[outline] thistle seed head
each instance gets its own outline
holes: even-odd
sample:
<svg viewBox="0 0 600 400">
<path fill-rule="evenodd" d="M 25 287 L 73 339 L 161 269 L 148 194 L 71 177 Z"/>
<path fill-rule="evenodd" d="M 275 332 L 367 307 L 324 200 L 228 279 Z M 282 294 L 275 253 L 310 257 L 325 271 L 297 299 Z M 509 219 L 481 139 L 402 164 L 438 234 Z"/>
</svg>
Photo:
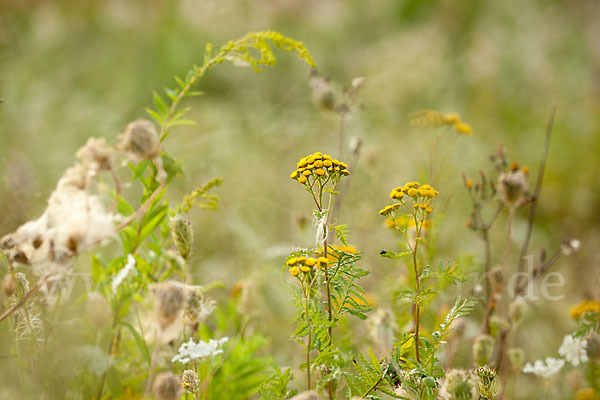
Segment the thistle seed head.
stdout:
<svg viewBox="0 0 600 400">
<path fill-rule="evenodd" d="M 154 289 L 156 297 L 155 309 L 156 313 L 157 321 L 161 330 L 165 330 L 168 326 L 172 324 L 178 316 L 184 305 L 185 299 L 184 291 L 181 285 L 174 282 L 167 281 L 157 285 Z"/>
<path fill-rule="evenodd" d="M 147 120 L 139 119 L 128 124 L 124 132 L 120 137 L 120 141 L 118 145 L 119 150 L 124 151 L 131 159 L 138 161 L 152 159 L 158 155 L 160 140 L 156 129 L 153 123 Z"/>
<path fill-rule="evenodd" d="M 178 400 L 182 395 L 182 385 L 181 381 L 178 376 L 172 373 L 168 372 L 169 373 L 162 373 L 157 376 L 154 382 L 153 388 L 153 392 L 157 400 Z"/>
<path fill-rule="evenodd" d="M 512 172 L 506 172 L 501 174 L 498 179 L 497 188 L 498 193 L 501 200 L 508 207 L 512 209 L 520 205 L 524 204 L 527 198 L 528 186 L 527 175 L 520 170 Z"/>
</svg>

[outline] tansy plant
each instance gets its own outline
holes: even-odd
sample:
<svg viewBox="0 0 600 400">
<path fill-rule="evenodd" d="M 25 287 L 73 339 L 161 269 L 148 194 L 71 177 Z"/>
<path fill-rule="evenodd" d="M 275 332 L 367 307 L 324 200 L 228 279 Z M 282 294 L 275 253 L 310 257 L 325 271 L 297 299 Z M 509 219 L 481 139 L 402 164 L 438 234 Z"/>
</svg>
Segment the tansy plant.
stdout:
<svg viewBox="0 0 600 400">
<path fill-rule="evenodd" d="M 446 283 L 456 283 L 464 280 L 458 270 L 452 266 L 445 267 L 441 261 L 438 268 L 422 264 L 419 251 L 426 243 L 426 226 L 430 226 L 430 217 L 434 210 L 432 202 L 439 192 L 429 185 L 414 181 L 393 189 L 389 196 L 394 202 L 378 212 L 387 219 L 389 225 L 399 232 L 406 250 L 399 252 L 385 250 L 379 255 L 392 259 L 411 258 L 407 265 L 414 284 L 413 288 L 400 291 L 399 299 L 409 299 L 413 305 L 413 331 L 409 333 L 402 333 L 393 354 L 393 364 L 395 380 L 405 393 L 422 398 L 433 398 L 438 391 L 438 379 L 444 375 L 444 370 L 436 364 L 436 353 L 450 331 L 450 326 L 455 319 L 470 312 L 474 303 L 458 298 L 438 330 L 432 333 L 431 338 L 422 337 L 421 317 L 424 309 L 439 291 L 434 285 L 427 285 L 429 279 L 435 278 Z"/>
<path fill-rule="evenodd" d="M 361 259 L 359 254 L 345 251 L 341 248 L 331 246 L 328 242 L 328 235 L 330 228 L 334 230 L 338 239 L 347 246 L 345 226 L 332 226 L 329 221 L 336 189 L 341 180 L 350 174 L 345 163 L 337 160 L 327 154 L 316 152 L 300 159 L 290 177 L 302 185 L 314 201 L 316 225 L 315 249 L 295 251 L 286 261 L 286 267 L 298 283 L 296 292 L 297 296 L 298 324 L 295 335 L 305 348 L 305 362 L 302 366 L 306 371 L 306 388 L 311 391 L 314 366 L 320 366 L 321 373 L 318 388 L 326 387 L 329 399 L 335 398 L 336 387 L 341 386 L 335 381 L 341 375 L 341 368 L 344 363 L 339 349 L 336 345 L 333 336 L 334 329 L 337 323 L 344 314 L 349 313 L 362 319 L 366 318 L 365 314 L 369 309 L 362 289 L 355 281 L 369 273 L 355 264 Z M 312 359 L 314 352 L 316 356 Z"/>
</svg>

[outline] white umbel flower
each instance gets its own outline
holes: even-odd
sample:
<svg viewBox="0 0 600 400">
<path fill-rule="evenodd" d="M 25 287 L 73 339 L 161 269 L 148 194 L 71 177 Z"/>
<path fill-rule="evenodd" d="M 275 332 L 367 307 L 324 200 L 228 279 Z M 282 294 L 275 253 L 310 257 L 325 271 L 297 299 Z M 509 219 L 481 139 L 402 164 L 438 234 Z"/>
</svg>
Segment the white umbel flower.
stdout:
<svg viewBox="0 0 600 400">
<path fill-rule="evenodd" d="M 539 360 L 535 361 L 533 365 L 531 363 L 527 363 L 522 371 L 525 373 L 532 373 L 541 377 L 545 379 L 550 379 L 561 370 L 564 365 L 565 361 L 562 359 L 558 359 L 550 357 L 547 357 L 545 361 Z"/>
<path fill-rule="evenodd" d="M 581 339 L 575 338 L 570 335 L 564 336 L 564 338 L 561 346 L 558 351 L 560 355 L 566 359 L 570 363 L 574 366 L 578 366 L 580 363 L 584 363 L 588 361 L 588 357 L 586 351 L 587 343 L 585 339 Z"/>
<path fill-rule="evenodd" d="M 185 364 L 198 359 L 215 356 L 223 352 L 219 347 L 228 341 L 227 336 L 217 340 L 211 339 L 207 342 L 200 340 L 197 344 L 191 339 L 187 342 L 183 343 L 180 347 L 177 355 L 172 358 L 172 362 L 178 362 Z"/>
</svg>

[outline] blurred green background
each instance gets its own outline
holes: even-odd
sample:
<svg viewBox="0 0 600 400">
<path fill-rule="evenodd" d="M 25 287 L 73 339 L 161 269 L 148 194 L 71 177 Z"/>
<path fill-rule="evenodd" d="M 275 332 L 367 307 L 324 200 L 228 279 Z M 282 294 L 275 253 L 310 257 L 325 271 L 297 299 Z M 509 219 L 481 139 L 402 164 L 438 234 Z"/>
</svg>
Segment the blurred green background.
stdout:
<svg viewBox="0 0 600 400">
<path fill-rule="evenodd" d="M 152 91 L 174 86 L 173 75 L 183 75 L 193 63 L 200 63 L 205 43 L 222 44 L 249 31 L 272 29 L 303 42 L 316 60 L 319 72 L 341 87 L 360 75 L 367 80 L 358 98 L 365 106 L 346 122 L 345 159 L 350 160 L 349 142 L 359 137 L 363 144 L 337 220 L 348 225 L 352 244 L 365 253 L 365 263 L 373 272 L 366 285 L 382 306 L 390 303 L 391 291 L 400 278 L 397 264 L 378 257 L 379 250 L 395 246 L 394 236 L 384 228 L 377 211 L 388 203 L 389 190 L 409 180 L 427 180 L 431 157 L 435 166 L 434 186 L 440 190 L 437 244 L 439 258 L 452 261 L 462 254 L 482 255 L 479 238 L 463 226 L 471 211 L 460 173 L 475 176 L 480 169 L 491 170 L 488 157 L 500 143 L 506 146 L 508 158 L 529 166 L 535 178 L 548 112 L 553 101 L 558 108 L 532 249 L 556 249 L 564 238 L 575 237 L 582 241 L 582 251 L 558 262 L 568 284 L 554 293 L 566 297 L 546 308 L 542 301 L 528 323 L 538 330 L 526 354 L 526 361 L 553 354 L 563 336 L 575 328 L 568 318 L 568 307 L 585 296 L 598 296 L 600 255 L 595 248 L 600 239 L 600 180 L 598 176 L 600 144 L 600 3 L 595 0 L 470 1 L 434 0 L 303 0 L 174 0 L 30 1 L 4 0 L 0 3 L 0 193 L 0 235 L 11 231 L 24 222 L 39 215 L 62 172 L 73 163 L 75 151 L 91 136 L 101 136 L 114 144 L 128 122 L 146 116 L 144 108 L 152 103 Z M 288 177 L 300 157 L 317 150 L 337 155 L 339 120 L 334 114 L 323 112 L 311 101 L 310 74 L 303 62 L 280 52 L 277 67 L 256 75 L 252 70 L 224 64 L 209 72 L 198 85 L 205 95 L 186 102 L 197 125 L 178 128 L 165 143 L 166 150 L 183 163 L 185 177 L 172 184 L 171 197 L 176 199 L 215 176 L 223 176 L 224 185 L 216 191 L 222 200 L 218 212 L 193 211 L 196 238 L 193 262 L 198 284 L 219 279 L 228 287 L 237 281 L 252 282 L 254 293 L 252 308 L 262 322 L 274 324 L 273 343 L 287 343 L 291 319 L 290 298 L 280 277 L 281 262 L 292 247 L 313 245 L 311 201 L 302 188 Z M 410 127 L 408 114 L 426 108 L 459 113 L 474 129 L 471 137 Z M 517 244 L 524 232 L 526 214 L 520 211 L 515 227 Z M 298 351 L 295 344 L 272 351 L 283 360 Z M 503 229 L 497 229 L 497 250 L 502 248 Z"/>
</svg>

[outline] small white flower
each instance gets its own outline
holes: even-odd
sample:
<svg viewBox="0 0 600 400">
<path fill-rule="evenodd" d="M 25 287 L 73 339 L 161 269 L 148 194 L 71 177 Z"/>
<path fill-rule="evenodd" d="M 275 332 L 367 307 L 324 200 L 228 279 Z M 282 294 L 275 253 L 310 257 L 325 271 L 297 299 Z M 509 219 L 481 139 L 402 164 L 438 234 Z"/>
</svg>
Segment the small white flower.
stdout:
<svg viewBox="0 0 600 400">
<path fill-rule="evenodd" d="M 565 361 L 562 359 L 558 359 L 550 357 L 547 357 L 545 361 L 538 360 L 532 365 L 529 363 L 526 364 L 523 370 L 524 373 L 532 373 L 546 379 L 550 379 L 552 377 L 561 370 L 564 365 Z"/>
<path fill-rule="evenodd" d="M 208 357 L 212 357 L 223 352 L 219 347 L 228 341 L 228 337 L 224 337 L 217 340 L 211 339 L 207 342 L 200 340 L 197 344 L 191 339 L 187 342 L 183 343 L 180 347 L 177 355 L 172 358 L 172 363 L 177 361 L 183 364 L 189 363 L 194 360 Z"/>
<path fill-rule="evenodd" d="M 128 260 L 126 264 L 117 274 L 114 278 L 111 284 L 112 291 L 116 291 L 124 279 L 128 278 L 127 277 L 135 267 L 136 261 L 133 255 L 129 254 L 127 260 Z"/>
<path fill-rule="evenodd" d="M 569 255 L 574 252 L 578 251 L 581 246 L 581 242 L 577 239 L 571 239 L 566 241 L 561 244 L 561 250 L 564 255 Z"/>
<path fill-rule="evenodd" d="M 586 352 L 586 348 L 587 342 L 583 339 L 573 338 L 570 334 L 564 337 L 562 344 L 558 350 L 559 354 L 563 357 L 574 366 L 578 366 L 580 363 L 584 363 L 588 361 L 588 357 Z"/>
</svg>

